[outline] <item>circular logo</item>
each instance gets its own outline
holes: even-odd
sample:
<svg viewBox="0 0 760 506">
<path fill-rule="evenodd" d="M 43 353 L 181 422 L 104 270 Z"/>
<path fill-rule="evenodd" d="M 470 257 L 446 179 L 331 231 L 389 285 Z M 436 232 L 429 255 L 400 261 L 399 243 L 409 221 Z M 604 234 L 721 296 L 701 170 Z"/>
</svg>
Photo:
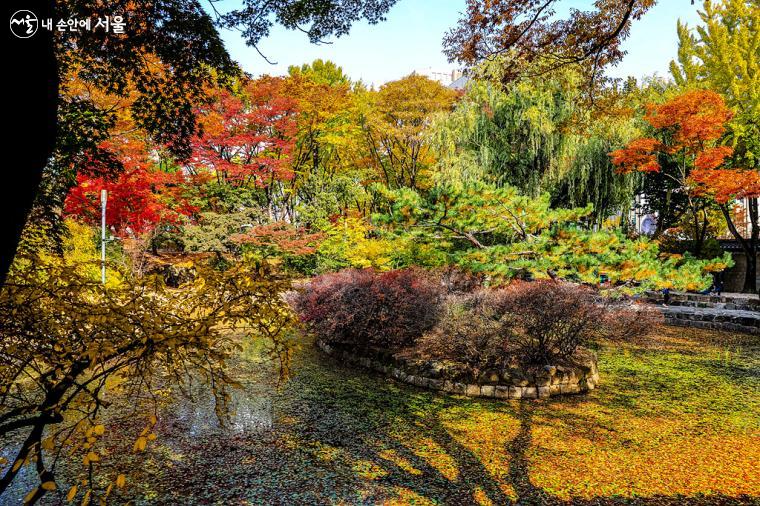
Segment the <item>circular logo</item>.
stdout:
<svg viewBox="0 0 760 506">
<path fill-rule="evenodd" d="M 10 29 L 15 36 L 19 38 L 30 38 L 35 34 L 38 28 L 38 20 L 35 14 L 28 10 L 19 10 L 12 15 L 10 19 Z"/>
</svg>

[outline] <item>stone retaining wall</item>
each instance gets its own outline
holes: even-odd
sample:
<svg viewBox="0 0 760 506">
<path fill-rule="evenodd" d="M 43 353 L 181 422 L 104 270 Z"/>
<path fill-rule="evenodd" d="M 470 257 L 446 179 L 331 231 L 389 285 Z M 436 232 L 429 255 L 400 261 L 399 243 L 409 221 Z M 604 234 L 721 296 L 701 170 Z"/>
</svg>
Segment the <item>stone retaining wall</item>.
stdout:
<svg viewBox="0 0 760 506">
<path fill-rule="evenodd" d="M 547 366 L 539 373 L 531 375 L 524 373 L 505 381 L 503 376 L 497 374 L 483 377 L 476 383 L 457 381 L 447 378 L 443 368 L 435 367 L 436 362 L 428 362 L 429 370 L 438 372 L 435 378 L 420 372 L 419 364 L 410 367 L 404 360 L 382 361 L 376 357 L 357 356 L 318 340 L 317 345 L 323 352 L 352 364 L 359 365 L 392 377 L 397 380 L 420 387 L 466 396 L 505 399 L 526 399 L 547 398 L 553 396 L 582 393 L 593 390 L 599 383 L 596 355 L 585 349 L 585 360 L 575 367 Z"/>
<path fill-rule="evenodd" d="M 746 333 L 760 336 L 760 313 L 745 311 L 734 311 L 715 309 L 690 310 L 690 308 L 669 307 L 661 309 L 667 324 L 678 326 Z"/>
<path fill-rule="evenodd" d="M 760 312 L 760 299 L 755 295 L 749 294 L 719 295 L 711 295 L 677 292 L 671 292 L 669 299 L 669 306 L 679 306 L 699 308 L 710 308 L 728 310 L 753 311 Z M 662 304 L 665 298 L 661 292 L 648 291 L 643 295 L 647 301 L 657 304 Z"/>
</svg>

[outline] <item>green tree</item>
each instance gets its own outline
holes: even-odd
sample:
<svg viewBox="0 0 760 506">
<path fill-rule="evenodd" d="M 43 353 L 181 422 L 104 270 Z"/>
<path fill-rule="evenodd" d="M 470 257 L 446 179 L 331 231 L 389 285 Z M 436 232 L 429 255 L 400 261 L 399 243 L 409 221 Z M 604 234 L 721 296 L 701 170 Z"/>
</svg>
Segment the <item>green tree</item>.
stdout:
<svg viewBox="0 0 760 506">
<path fill-rule="evenodd" d="M 444 252 L 450 261 L 470 270 L 488 275 L 494 284 L 519 276 L 542 278 L 563 278 L 586 283 L 598 283 L 601 274 L 606 274 L 612 283 L 634 290 L 667 287 L 692 290 L 701 289 L 711 284 L 707 272 L 724 268 L 731 263 L 729 255 L 710 261 L 700 261 L 687 256 L 660 254 L 657 243 L 644 237 L 631 241 L 618 230 L 594 229 L 585 225 L 593 206 L 570 209 L 552 209 L 548 193 L 533 197 L 522 195 L 513 187 L 506 186 L 499 188 L 479 181 L 456 185 L 437 186 L 424 196 L 410 189 L 396 190 L 387 194 L 391 207 L 388 213 L 376 217 L 377 221 L 397 227 L 396 232 L 416 244 L 424 244 Z"/>
<path fill-rule="evenodd" d="M 433 124 L 429 135 L 439 154 L 438 177 L 442 180 L 481 180 L 500 185 L 512 185 L 529 196 L 549 192 L 555 205 L 570 207 L 594 204 L 594 216 L 598 223 L 618 210 L 627 208 L 632 198 L 635 178 L 617 175 L 606 154 L 628 141 L 637 131 L 628 115 L 604 115 L 592 123 L 588 121 L 588 111 L 579 107 L 580 77 L 577 73 L 567 70 L 541 79 L 521 79 L 503 87 L 480 79 L 473 80 L 452 113 L 440 115 Z"/>
</svg>

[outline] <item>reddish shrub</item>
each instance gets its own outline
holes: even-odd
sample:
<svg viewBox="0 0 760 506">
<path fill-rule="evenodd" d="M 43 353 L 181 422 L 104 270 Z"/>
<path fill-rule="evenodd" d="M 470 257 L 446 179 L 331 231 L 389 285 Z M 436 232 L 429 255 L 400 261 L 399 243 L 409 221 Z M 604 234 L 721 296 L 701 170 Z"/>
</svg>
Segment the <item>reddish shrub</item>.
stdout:
<svg viewBox="0 0 760 506">
<path fill-rule="evenodd" d="M 482 287 L 484 283 L 484 275 L 472 273 L 455 266 L 446 266 L 435 271 L 438 276 L 443 287 L 450 293 L 470 293 Z"/>
<path fill-rule="evenodd" d="M 428 358 L 450 360 L 465 364 L 476 374 L 485 369 L 500 369 L 508 365 L 514 357 L 511 338 L 513 323 L 509 315 L 504 308 L 507 302 L 507 292 L 502 289 L 481 289 L 471 293 L 451 296 L 446 299 L 439 322 L 432 331 L 425 334 L 418 342 L 416 350 L 422 358 Z"/>
<path fill-rule="evenodd" d="M 374 347 L 396 350 L 410 346 L 425 332 L 433 327 L 438 317 L 441 300 L 442 289 L 426 272 L 419 269 L 407 269 L 378 273 L 369 269 L 359 270 L 352 269 L 320 276 L 310 281 L 293 299 L 293 305 L 301 320 L 319 338 L 329 343 L 348 345 L 359 348 Z"/>
<path fill-rule="evenodd" d="M 627 341 L 645 337 L 665 321 L 663 316 L 656 308 L 643 304 L 636 304 L 630 301 L 605 300 L 606 312 L 604 318 L 597 327 L 597 337 L 620 341 Z"/>
<path fill-rule="evenodd" d="M 468 365 L 475 372 L 487 369 L 499 369 L 518 362 L 528 366 L 551 365 L 571 360 L 577 348 L 597 338 L 626 339 L 647 333 L 658 321 L 654 313 L 639 306 L 608 300 L 589 287 L 549 280 L 532 282 L 516 281 L 503 289 L 481 289 L 469 294 L 450 296 L 447 300 L 438 323 L 435 328 L 420 339 L 416 348 L 421 357 L 452 360 Z"/>
<path fill-rule="evenodd" d="M 532 282 L 515 281 L 507 287 L 507 299 L 504 309 L 509 314 L 514 326 L 512 330 L 515 350 L 526 364 L 551 364 L 570 357 L 580 345 L 584 344 L 597 334 L 598 326 L 607 312 L 605 306 L 598 301 L 596 293 L 589 287 L 554 281 L 544 280 Z"/>
</svg>

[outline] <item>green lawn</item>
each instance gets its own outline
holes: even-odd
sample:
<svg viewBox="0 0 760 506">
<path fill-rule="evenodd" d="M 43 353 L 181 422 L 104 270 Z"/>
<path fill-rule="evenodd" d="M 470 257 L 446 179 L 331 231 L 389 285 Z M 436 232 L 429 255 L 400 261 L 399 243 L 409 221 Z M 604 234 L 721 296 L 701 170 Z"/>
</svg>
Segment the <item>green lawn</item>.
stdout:
<svg viewBox="0 0 760 506">
<path fill-rule="evenodd" d="M 160 417 L 158 440 L 144 453 L 122 457 L 111 471 L 128 473 L 128 485 L 119 496 L 142 503 L 303 504 L 505 504 L 519 497 L 526 505 L 571 501 L 584 504 L 634 501 L 647 504 L 684 504 L 687 500 L 696 504 L 756 503 L 760 485 L 760 350 L 756 337 L 664 327 L 657 337 L 634 344 L 607 344 L 598 349 L 602 386 L 591 394 L 537 401 L 497 401 L 447 396 L 400 384 L 373 373 L 344 367 L 317 352 L 309 341 L 295 354 L 291 378 L 278 388 L 255 360 L 256 350 L 246 351 L 236 369 L 245 386 L 236 396 L 237 412 L 226 431 L 217 426 L 208 402 L 178 403 Z"/>
</svg>

